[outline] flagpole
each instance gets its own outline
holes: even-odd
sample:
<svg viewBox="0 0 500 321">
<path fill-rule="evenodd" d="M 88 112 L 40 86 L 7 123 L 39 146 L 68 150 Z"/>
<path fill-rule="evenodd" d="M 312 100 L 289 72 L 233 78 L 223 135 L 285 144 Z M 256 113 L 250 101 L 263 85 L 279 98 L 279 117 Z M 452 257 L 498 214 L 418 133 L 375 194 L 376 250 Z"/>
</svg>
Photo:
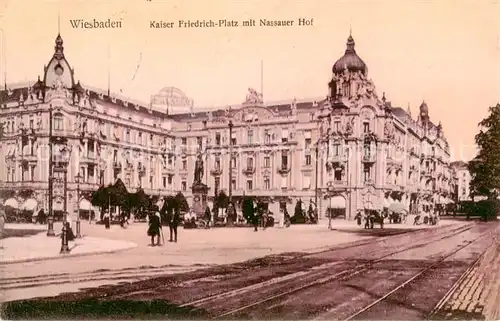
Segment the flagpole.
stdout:
<svg viewBox="0 0 500 321">
<path fill-rule="evenodd" d="M 110 96 L 110 46 L 108 42 L 107 54 L 108 53 L 108 83 L 107 94 L 109 98 Z"/>
<path fill-rule="evenodd" d="M 263 86 L 263 60 L 261 60 L 261 90 L 262 100 L 264 99 Z"/>
</svg>

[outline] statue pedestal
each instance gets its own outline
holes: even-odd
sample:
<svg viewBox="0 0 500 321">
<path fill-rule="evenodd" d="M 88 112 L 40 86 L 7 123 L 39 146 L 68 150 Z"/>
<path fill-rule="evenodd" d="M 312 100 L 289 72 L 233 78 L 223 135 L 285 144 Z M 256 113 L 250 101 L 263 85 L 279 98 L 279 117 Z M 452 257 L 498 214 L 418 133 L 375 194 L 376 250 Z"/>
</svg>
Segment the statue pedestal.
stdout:
<svg viewBox="0 0 500 321">
<path fill-rule="evenodd" d="M 209 187 L 206 185 L 202 183 L 197 183 L 192 185 L 193 202 L 191 208 L 192 211 L 196 214 L 197 218 L 202 218 L 205 214 L 205 210 L 207 206 L 207 198 Z"/>
</svg>

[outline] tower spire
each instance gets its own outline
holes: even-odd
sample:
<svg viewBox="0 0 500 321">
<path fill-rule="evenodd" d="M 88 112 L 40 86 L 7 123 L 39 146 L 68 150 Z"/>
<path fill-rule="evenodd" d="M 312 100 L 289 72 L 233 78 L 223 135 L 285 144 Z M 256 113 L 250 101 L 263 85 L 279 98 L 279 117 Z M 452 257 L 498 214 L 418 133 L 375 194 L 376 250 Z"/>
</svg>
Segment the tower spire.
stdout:
<svg viewBox="0 0 500 321">
<path fill-rule="evenodd" d="M 60 13 L 58 13 L 58 35 L 60 35 Z"/>
</svg>

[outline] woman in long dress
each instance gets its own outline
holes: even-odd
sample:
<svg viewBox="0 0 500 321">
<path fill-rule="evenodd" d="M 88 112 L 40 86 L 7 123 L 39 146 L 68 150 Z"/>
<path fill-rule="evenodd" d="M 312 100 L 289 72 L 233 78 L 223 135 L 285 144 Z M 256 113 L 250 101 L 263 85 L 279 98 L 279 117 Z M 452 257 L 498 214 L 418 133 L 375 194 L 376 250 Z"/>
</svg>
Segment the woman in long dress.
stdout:
<svg viewBox="0 0 500 321">
<path fill-rule="evenodd" d="M 161 224 L 160 215 L 161 214 L 158 213 L 154 214 L 150 214 L 149 219 L 149 226 L 147 234 L 151 237 L 151 246 L 155 246 L 154 238 L 157 237 L 157 241 L 156 245 L 160 245 L 160 234 Z"/>
</svg>

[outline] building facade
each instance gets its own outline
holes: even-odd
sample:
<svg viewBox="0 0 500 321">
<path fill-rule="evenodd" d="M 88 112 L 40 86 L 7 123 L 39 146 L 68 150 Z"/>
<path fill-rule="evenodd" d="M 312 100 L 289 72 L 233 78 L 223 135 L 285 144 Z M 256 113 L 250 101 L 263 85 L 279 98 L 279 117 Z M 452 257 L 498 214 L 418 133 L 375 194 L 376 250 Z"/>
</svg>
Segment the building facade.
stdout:
<svg viewBox="0 0 500 321">
<path fill-rule="evenodd" d="M 429 109 L 425 103 L 420 106 L 418 118 L 413 119 L 410 112 L 398 107 L 392 107 L 385 95 L 379 96 L 373 83 L 367 76 L 367 67 L 355 52 L 353 38 L 349 37 L 345 54 L 334 64 L 332 77 L 326 97 L 307 100 L 295 99 L 272 103 L 264 103 L 261 95 L 251 88 L 241 105 L 201 111 L 176 88 L 165 88 L 145 104 L 81 84 L 75 78 L 75 73 L 65 56 L 62 37 L 57 35 L 54 55 L 44 69 L 43 79 L 32 83 L 7 86 L 0 94 L 1 151 L 0 166 L 0 191 L 5 205 L 30 211 L 48 208 L 49 154 L 49 127 L 52 120 L 53 162 L 67 169 L 67 196 L 54 186 L 54 211 L 62 211 L 65 205 L 69 213 L 76 210 L 77 190 L 82 191 L 80 209 L 90 209 L 89 194 L 102 185 L 112 183 L 120 178 L 131 193 L 141 187 L 147 194 L 165 196 L 182 191 L 190 204 L 194 168 L 197 157 L 201 153 L 204 165 L 203 183 L 209 187 L 209 199 L 222 190 L 237 200 L 246 195 L 264 197 L 275 214 L 285 205 L 291 214 L 297 200 L 317 205 L 320 217 L 324 217 L 330 209 L 341 209 L 346 218 L 353 218 L 357 209 L 371 208 L 380 209 L 398 202 L 408 210 L 450 202 L 455 183 L 450 165 L 449 147 L 441 127 L 430 120 Z M 173 108 L 170 104 L 185 101 L 187 108 Z M 60 187 L 62 181 L 55 176 L 55 184 Z M 166 109 L 157 107 L 168 101 Z"/>
<path fill-rule="evenodd" d="M 472 201 L 470 194 L 470 189 L 471 175 L 468 169 L 468 164 L 462 161 L 451 162 L 452 167 L 454 168 L 456 173 L 457 185 L 456 195 L 458 201 Z"/>
</svg>

